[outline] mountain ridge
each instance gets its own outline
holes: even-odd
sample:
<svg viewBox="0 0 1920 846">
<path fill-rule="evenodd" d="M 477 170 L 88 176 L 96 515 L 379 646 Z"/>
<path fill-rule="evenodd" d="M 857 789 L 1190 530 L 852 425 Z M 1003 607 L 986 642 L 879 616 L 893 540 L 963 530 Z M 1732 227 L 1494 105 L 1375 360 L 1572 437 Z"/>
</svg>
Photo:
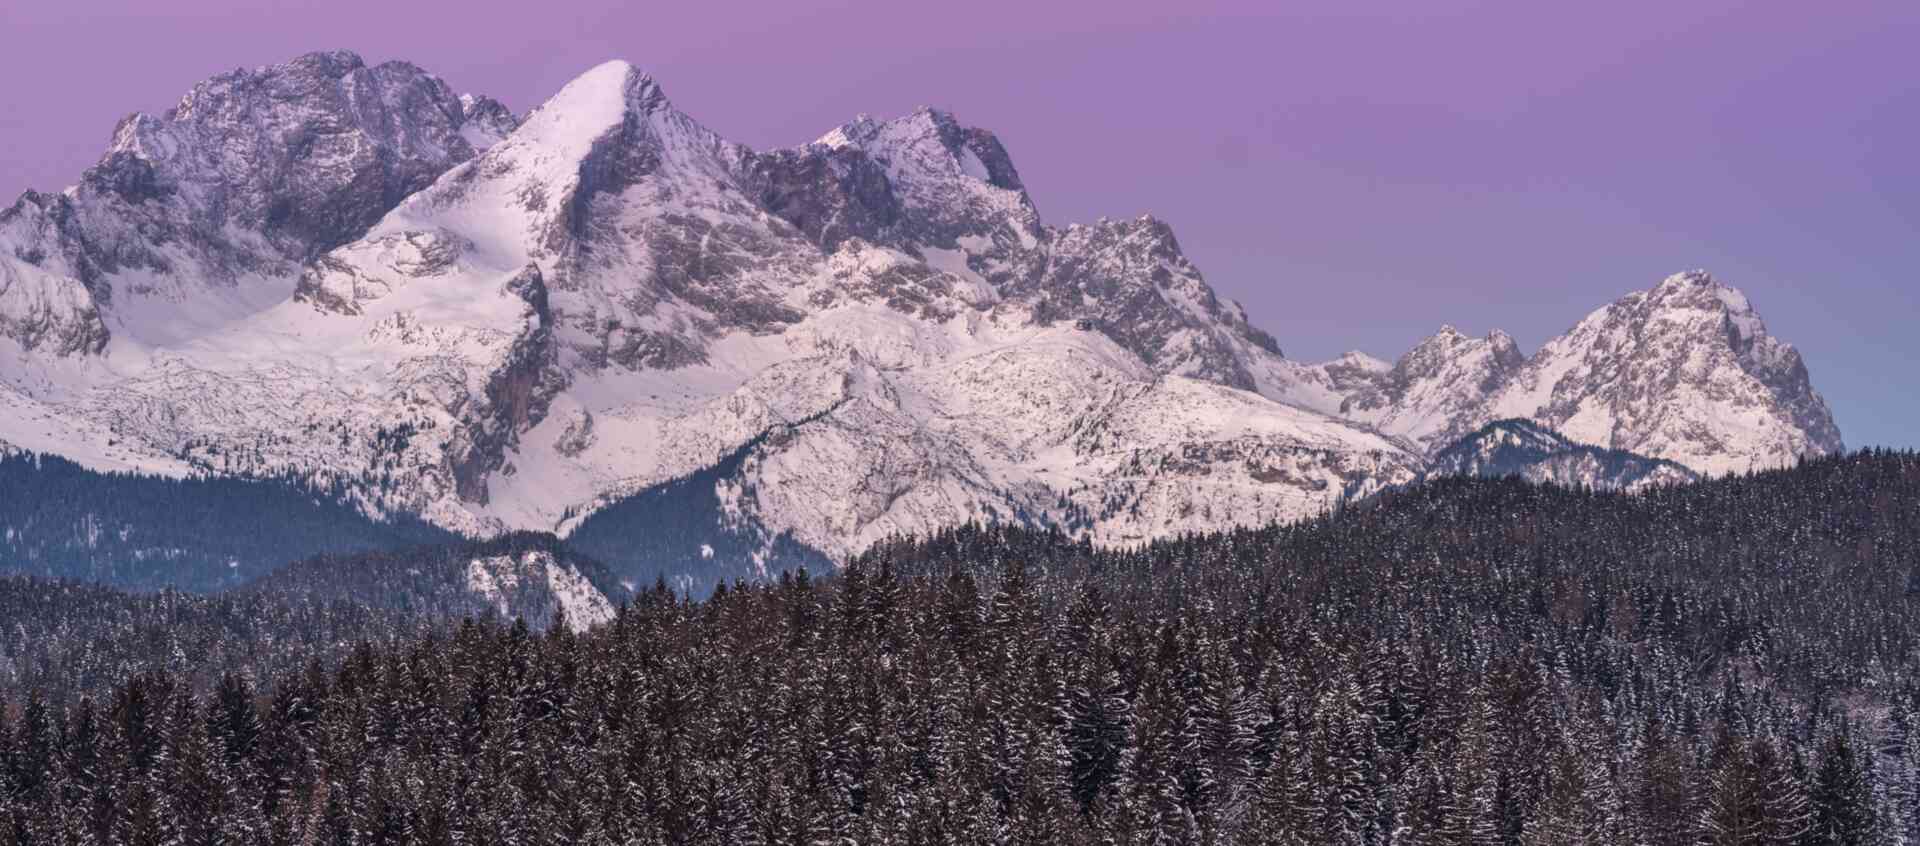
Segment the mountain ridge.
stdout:
<svg viewBox="0 0 1920 846">
<path fill-rule="evenodd" d="M 620 60 L 592 68 L 519 120 L 408 65 L 321 53 L 195 88 L 225 106 L 193 133 L 145 131 L 125 153 L 167 175 L 157 138 L 254 153 L 290 172 L 316 207 L 345 209 L 319 222 L 236 216 L 151 291 L 151 270 L 83 273 L 72 259 L 91 227 L 139 236 L 142 214 L 188 227 L 200 206 L 95 187 L 61 196 L 76 224 L 26 226 L 24 210 L 0 221 L 1 440 L 103 466 L 169 473 L 216 472 L 310 477 L 360 490 L 371 510 L 413 513 L 466 534 L 558 527 L 584 509 L 708 468 L 765 431 L 826 414 L 755 452 L 727 497 L 766 532 L 842 558 L 885 536 L 1017 512 L 1041 523 L 1087 520 L 1091 536 L 1112 543 L 1298 517 L 1420 476 L 1439 448 L 1498 418 L 1532 417 L 1586 441 L 1674 458 L 1714 474 L 1777 464 L 1844 446 L 1794 349 L 1772 338 L 1739 292 L 1698 273 L 1616 301 L 1528 357 L 1502 332 L 1478 340 L 1444 331 L 1390 364 L 1361 355 L 1301 364 L 1203 280 L 1166 223 L 1148 216 L 1057 227 L 1043 221 L 999 138 L 931 108 L 886 122 L 863 116 L 799 147 L 761 152 L 724 140 L 678 109 L 651 76 Z M 390 152 L 384 157 L 283 158 L 280 134 L 320 127 Z M 200 267 L 249 267 L 230 284 L 201 285 Z M 384 123 L 341 114 L 340 104 L 375 106 Z"/>
</svg>

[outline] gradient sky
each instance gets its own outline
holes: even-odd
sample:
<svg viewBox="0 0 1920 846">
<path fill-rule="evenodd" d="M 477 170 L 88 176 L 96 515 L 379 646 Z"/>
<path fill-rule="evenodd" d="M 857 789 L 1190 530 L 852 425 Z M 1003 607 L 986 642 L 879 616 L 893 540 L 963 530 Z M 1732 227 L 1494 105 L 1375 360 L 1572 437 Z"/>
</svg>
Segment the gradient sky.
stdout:
<svg viewBox="0 0 1920 846">
<path fill-rule="evenodd" d="M 861 111 L 887 117 L 930 103 L 1001 135 L 1045 217 L 1055 224 L 1149 212 L 1168 221 L 1217 290 L 1241 300 L 1294 358 L 1318 360 L 1355 347 L 1391 359 L 1446 322 L 1476 334 L 1503 327 L 1529 351 L 1604 303 L 1679 270 L 1704 267 L 1747 291 L 1775 334 L 1800 347 L 1850 446 L 1920 444 L 1920 3 L 1905 2 L 1399 2 L 1224 2 L 1075 4 L 993 0 L 935 6 L 901 2 L 665 3 L 595 0 L 494 4 L 374 0 L 0 0 L 0 196 L 65 186 L 96 158 L 116 120 L 132 110 L 162 111 L 202 77 L 325 48 L 352 48 L 374 62 L 400 57 L 523 112 L 602 59 L 625 58 L 652 71 L 677 105 L 723 135 L 759 148 L 802 144 Z"/>
</svg>

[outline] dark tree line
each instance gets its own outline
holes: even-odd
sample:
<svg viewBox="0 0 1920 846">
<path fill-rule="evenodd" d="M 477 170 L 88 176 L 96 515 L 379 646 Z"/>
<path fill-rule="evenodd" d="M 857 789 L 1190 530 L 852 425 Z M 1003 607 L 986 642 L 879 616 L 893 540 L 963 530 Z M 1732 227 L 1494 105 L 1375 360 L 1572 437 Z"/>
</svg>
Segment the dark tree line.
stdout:
<svg viewBox="0 0 1920 846">
<path fill-rule="evenodd" d="M 104 697 L 54 706 L 32 698 L 0 710 L 0 843 L 828 843 L 1893 844 L 1920 837 L 1920 686 L 1915 686 L 1916 565 L 1920 563 L 1920 457 L 1876 453 L 1813 461 L 1797 469 L 1623 497 L 1486 479 L 1431 482 L 1308 524 L 1174 540 L 1135 550 L 1101 551 L 1053 533 L 975 526 L 877 548 L 831 579 L 793 573 L 768 584 L 734 583 L 695 603 L 660 587 L 637 597 L 612 623 L 583 634 L 482 622 L 355 650 L 336 665 L 252 680 L 235 673 L 203 693 L 163 672 L 133 676 Z"/>
<path fill-rule="evenodd" d="M 761 447 L 770 432 L 749 440 L 711 466 L 649 487 L 606 505 L 581 519 L 566 538 L 569 546 L 606 564 L 618 576 L 640 586 L 664 580 L 676 591 L 703 597 L 717 585 L 739 578 L 756 579 L 762 574 L 810 567 L 818 572 L 831 566 L 826 556 L 784 532 L 774 533 L 754 519 L 730 511 L 717 495 L 720 485 L 744 485 L 737 495 L 749 499 L 756 495 L 750 484 L 742 484 L 741 468 Z"/>
<path fill-rule="evenodd" d="M 0 450 L 0 569 L 20 574 L 91 581 L 142 590 L 169 586 L 204 592 L 239 585 L 298 559 L 321 554 L 410 547 L 458 540 L 453 534 L 407 515 L 375 520 L 351 503 L 344 486 L 288 477 L 250 479 L 222 476 L 198 476 L 178 479 L 138 474 L 94 472 L 61 457 Z"/>
<path fill-rule="evenodd" d="M 579 552 L 549 533 L 511 532 L 486 541 L 425 546 L 405 549 L 318 556 L 290 564 L 237 590 L 241 593 L 295 605 L 322 605 L 332 602 L 350 602 L 382 612 L 394 612 L 400 619 L 451 620 L 494 613 L 503 604 L 509 616 L 523 618 L 537 631 L 550 627 L 558 601 L 545 578 L 526 578 L 498 586 L 499 596 L 476 595 L 469 580 L 469 565 L 477 559 L 504 557 L 524 559 L 527 553 L 541 553 L 580 572 L 594 588 L 616 605 L 626 601 L 632 592 L 603 565 Z"/>
<path fill-rule="evenodd" d="M 0 699 L 23 701 L 30 696 L 63 707 L 83 695 L 111 692 L 137 673 L 162 672 L 188 687 L 204 691 L 229 673 L 271 678 L 300 671 L 317 658 L 334 663 L 360 641 L 394 647 L 413 641 L 432 627 L 446 628 L 439 614 L 407 614 L 344 601 L 291 601 L 279 596 L 247 595 L 202 596 L 169 590 L 136 595 L 94 584 L 0 575 Z"/>
<path fill-rule="evenodd" d="M 476 559 L 540 552 L 579 571 L 612 602 L 624 602 L 631 593 L 602 567 L 546 533 L 511 533 L 489 541 L 311 558 L 296 562 L 235 590 L 209 596 L 170 590 L 136 594 L 86 582 L 0 575 L 0 696 L 33 694 L 52 703 L 69 703 L 82 694 L 102 694 L 136 674 L 163 670 L 190 689 L 205 691 L 228 672 L 269 679 L 302 669 L 316 658 L 331 663 L 359 642 L 400 645 L 432 629 L 447 630 L 463 616 L 500 616 L 501 605 L 537 630 L 551 625 L 558 601 L 545 579 L 527 578 L 502 586 L 498 596 L 483 596 L 470 589 L 468 565 Z"/>
</svg>

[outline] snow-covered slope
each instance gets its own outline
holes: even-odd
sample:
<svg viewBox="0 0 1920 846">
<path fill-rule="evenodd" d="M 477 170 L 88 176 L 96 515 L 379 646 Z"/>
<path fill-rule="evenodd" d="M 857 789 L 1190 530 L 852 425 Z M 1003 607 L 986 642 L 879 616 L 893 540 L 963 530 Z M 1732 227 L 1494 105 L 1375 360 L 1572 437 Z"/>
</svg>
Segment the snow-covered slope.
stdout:
<svg viewBox="0 0 1920 846">
<path fill-rule="evenodd" d="M 571 528 L 594 510 L 728 462 L 712 480 L 723 521 L 841 557 L 895 532 L 922 532 L 974 518 L 1059 524 L 1108 543 L 1297 517 L 1420 475 L 1428 453 L 1544 389 L 1530 415 L 1565 424 L 1596 442 L 1678 452 L 1717 468 L 1784 454 L 1791 439 L 1711 442 L 1667 421 L 1720 420 L 1745 391 L 1765 389 L 1747 429 L 1771 437 L 1771 398 L 1791 393 L 1797 358 L 1741 310 L 1701 371 L 1716 407 L 1677 410 L 1644 384 L 1659 364 L 1618 375 L 1600 357 L 1632 339 L 1656 358 L 1719 340 L 1639 341 L 1668 320 L 1623 299 L 1586 341 L 1580 330 L 1526 360 L 1503 334 L 1476 341 L 1447 331 L 1391 365 L 1356 353 L 1322 365 L 1299 364 L 1208 286 L 1165 224 L 1149 217 L 1056 228 L 1043 221 L 998 138 L 933 109 L 886 121 L 861 117 L 802 147 L 760 153 L 722 139 L 676 108 L 653 78 L 620 61 L 592 68 L 522 120 L 404 64 L 369 69 L 351 54 L 324 54 L 206 82 L 165 118 L 130 118 L 104 162 L 65 195 L 29 195 L 0 221 L 0 360 L 0 439 L 103 466 L 175 472 L 292 473 L 345 482 L 371 511 L 409 510 L 465 532 Z M 1808 389 L 1794 427 L 1826 414 Z M 1610 409 L 1618 431 L 1592 437 L 1596 408 Z M 141 221 L 220 236 L 175 240 Z M 1576 387 L 1561 361 L 1591 358 Z"/>
</svg>

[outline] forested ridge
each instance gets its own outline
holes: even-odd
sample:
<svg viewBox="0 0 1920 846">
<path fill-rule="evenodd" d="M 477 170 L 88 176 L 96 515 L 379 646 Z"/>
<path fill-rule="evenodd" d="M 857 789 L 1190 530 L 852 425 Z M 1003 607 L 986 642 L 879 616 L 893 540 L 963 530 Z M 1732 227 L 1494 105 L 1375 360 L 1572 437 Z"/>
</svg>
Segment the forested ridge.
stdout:
<svg viewBox="0 0 1920 846">
<path fill-rule="evenodd" d="M 735 578 L 804 567 L 820 570 L 832 566 L 826 556 L 783 532 L 771 532 L 757 521 L 732 512 L 720 499 L 718 487 L 737 483 L 741 467 L 770 436 L 810 422 L 818 416 L 772 429 L 748 441 L 711 466 L 654 485 L 613 501 L 581 518 L 566 538 L 569 546 L 605 563 L 617 576 L 642 586 L 662 579 L 678 592 L 704 596 L 719 584 Z M 741 496 L 756 496 L 750 485 L 742 485 Z"/>
<path fill-rule="evenodd" d="M 607 568 L 549 533 L 510 532 L 488 540 L 339 555 L 324 555 L 295 562 L 239 589 L 240 593 L 302 605 L 350 602 L 396 615 L 400 619 L 458 620 L 462 617 L 506 613 L 526 620 L 533 629 L 546 629 L 553 621 L 558 602 L 546 580 L 524 579 L 495 595 L 482 595 L 472 590 L 468 566 L 476 560 L 538 552 L 576 569 L 613 605 L 626 601 L 631 592 Z"/>
<path fill-rule="evenodd" d="M 1811 461 L 1793 469 L 1620 496 L 1502 480 L 1433 480 L 1302 524 L 1183 538 L 1129 550 L 1099 550 L 1056 533 L 980 525 L 880 546 L 829 579 L 794 572 L 764 585 L 735 581 L 696 603 L 662 588 L 640 594 L 612 623 L 583 634 L 484 622 L 356 648 L 335 664 L 227 677 L 203 693 L 162 671 L 139 674 L 105 695 L 52 706 L 31 698 L 0 709 L 0 843 L 899 843 L 1896 844 L 1920 840 L 1920 689 L 1915 682 L 1920 577 L 1920 456 L 1874 452 Z"/>
<path fill-rule="evenodd" d="M 210 595 L 168 589 L 135 593 L 93 583 L 15 575 L 0 576 L 0 696 L 36 696 L 51 703 L 71 703 L 84 694 L 100 694 L 141 673 L 162 670 L 190 688 L 204 692 L 229 672 L 269 680 L 304 669 L 312 661 L 335 662 L 359 642 L 401 645 L 434 630 L 447 631 L 463 617 L 496 618 L 504 606 L 540 630 L 553 622 L 557 601 L 546 582 L 527 580 L 493 597 L 472 591 L 466 569 L 474 559 L 542 552 L 577 569 L 613 602 L 623 602 L 630 593 L 596 562 L 573 551 L 552 535 L 522 532 L 488 540 L 346 555 L 324 555 L 298 561 L 239 588 Z"/>
<path fill-rule="evenodd" d="M 136 589 L 177 588 L 205 592 L 240 585 L 293 561 L 312 556 L 455 542 L 458 536 L 406 514 L 374 520 L 350 501 L 344 488 L 305 479 L 204 476 L 173 478 L 142 474 L 93 471 L 62 457 L 0 449 L 0 571 L 95 582 Z"/>
<path fill-rule="evenodd" d="M 286 596 L 254 594 L 200 595 L 171 590 L 134 594 L 94 584 L 12 575 L 0 576 L 0 697 L 20 701 L 30 696 L 64 706 L 84 695 L 113 690 L 135 674 L 159 671 L 194 689 L 209 689 L 228 672 L 269 679 L 301 670 L 317 659 L 334 663 L 358 642 L 401 646 L 445 621 L 437 613 L 409 613 L 345 601 L 290 601 Z"/>
</svg>

